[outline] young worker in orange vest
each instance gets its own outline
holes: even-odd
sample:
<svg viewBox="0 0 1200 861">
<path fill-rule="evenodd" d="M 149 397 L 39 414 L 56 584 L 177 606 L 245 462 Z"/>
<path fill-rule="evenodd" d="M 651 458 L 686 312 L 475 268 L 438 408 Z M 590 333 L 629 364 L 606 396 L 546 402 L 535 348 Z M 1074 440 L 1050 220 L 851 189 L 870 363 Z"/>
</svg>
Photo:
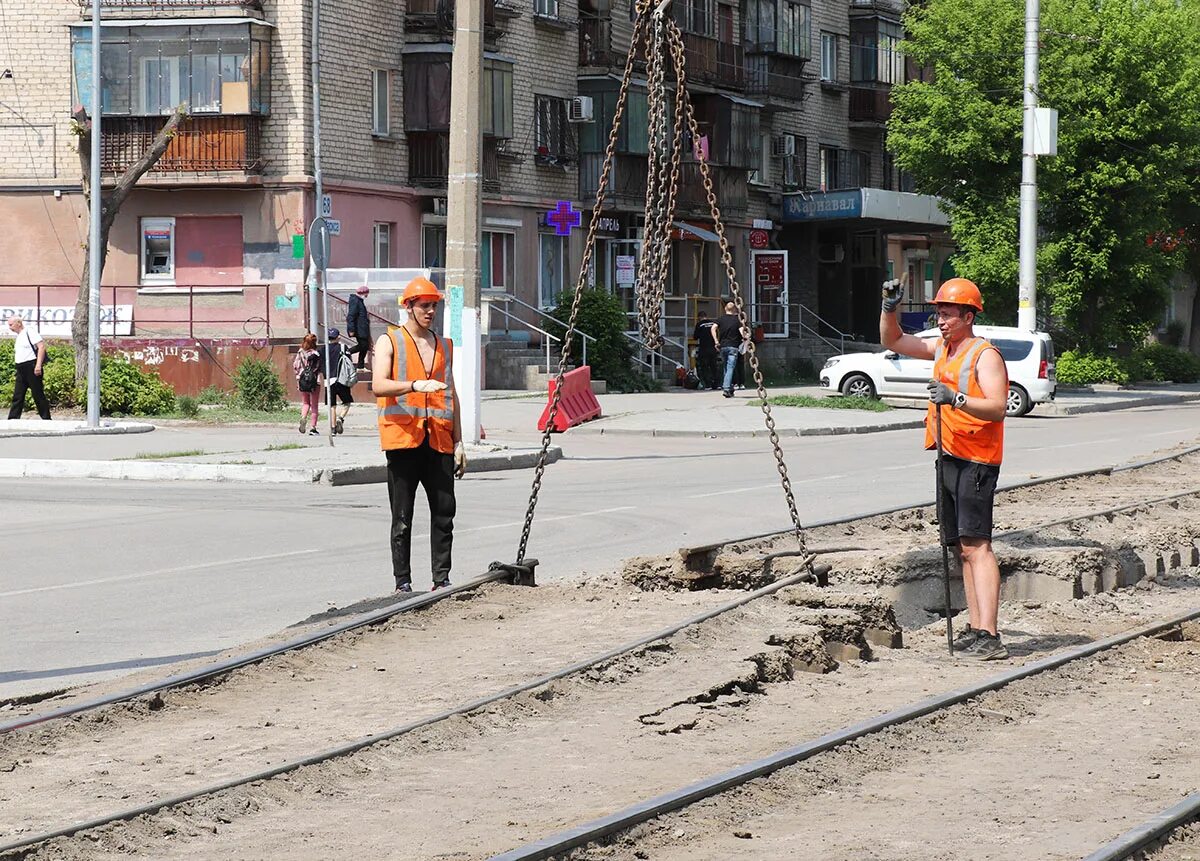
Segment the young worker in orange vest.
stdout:
<svg viewBox="0 0 1200 861">
<path fill-rule="evenodd" d="M 390 536 L 396 590 L 411 593 L 411 527 L 417 486 L 423 486 L 430 506 L 433 589 L 449 587 L 454 518 L 456 510 L 454 481 L 465 473 L 466 461 L 461 435 L 459 404 L 452 377 L 453 343 L 430 330 L 442 297 L 434 284 L 421 276 L 408 283 L 401 300 L 409 312 L 405 325 L 378 338 L 373 361 L 372 388 L 378 403 L 378 423 L 381 445 L 387 459 L 389 500 L 393 517 Z"/>
<path fill-rule="evenodd" d="M 903 295 L 899 281 L 885 282 L 880 323 L 881 344 L 887 349 L 915 358 L 934 360 L 933 378 L 929 383 L 929 405 L 926 420 L 925 449 L 935 449 L 935 410 L 942 409 L 944 459 L 941 518 L 947 543 L 959 547 L 970 623 L 954 641 L 954 648 L 968 657 L 987 661 L 1008 658 L 1008 651 L 999 638 L 997 621 L 1000 589 L 999 569 L 992 547 L 993 500 L 1002 457 L 1008 381 L 1005 363 L 995 347 L 972 332 L 976 314 L 984 309 L 977 285 L 960 277 L 944 282 L 934 299 L 940 339 L 924 339 L 902 333 L 896 313 Z"/>
</svg>

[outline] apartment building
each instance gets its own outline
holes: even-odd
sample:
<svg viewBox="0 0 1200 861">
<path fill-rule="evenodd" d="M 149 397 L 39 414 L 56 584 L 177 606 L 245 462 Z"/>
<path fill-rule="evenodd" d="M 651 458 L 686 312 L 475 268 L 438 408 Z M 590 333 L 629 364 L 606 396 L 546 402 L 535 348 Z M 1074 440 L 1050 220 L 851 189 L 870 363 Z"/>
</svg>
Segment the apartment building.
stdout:
<svg viewBox="0 0 1200 861">
<path fill-rule="evenodd" d="M 315 214 L 310 63 L 310 5 L 296 0 L 104 0 L 102 60 L 103 174 L 109 183 L 144 151 L 167 114 L 186 101 L 190 116 L 159 162 L 128 198 L 112 231 L 104 283 L 115 304 L 131 306 L 132 321 L 115 335 L 180 335 L 179 321 L 189 320 L 186 335 L 292 337 L 303 330 L 304 230 Z M 689 81 L 736 266 L 767 335 L 786 339 L 813 329 L 869 332 L 880 279 L 899 266 L 912 266 L 917 284 L 948 255 L 943 218 L 931 199 L 908 194 L 887 156 L 884 133 L 890 87 L 911 73 L 894 47 L 901 34 L 897 0 L 676 0 L 672 13 L 684 32 Z M 483 0 L 485 15 L 482 279 L 484 290 L 544 308 L 575 278 L 632 27 L 630 0 Z M 392 268 L 443 266 L 454 0 L 327 0 L 321 4 L 321 135 L 324 188 L 340 230 L 332 239 L 331 267 Z M 0 306 L 72 305 L 88 222 L 70 119 L 75 104 L 90 110 L 89 0 L 5 0 L 0 39 Z M 632 307 L 631 264 L 638 252 L 646 173 L 645 83 L 633 85 L 588 282 L 610 287 Z M 676 335 L 685 332 L 699 306 L 715 307 L 726 285 L 691 140 L 683 163 L 667 314 Z M 788 251 L 787 267 L 757 264 L 753 252 Z M 579 226 L 550 214 L 582 211 Z"/>
</svg>

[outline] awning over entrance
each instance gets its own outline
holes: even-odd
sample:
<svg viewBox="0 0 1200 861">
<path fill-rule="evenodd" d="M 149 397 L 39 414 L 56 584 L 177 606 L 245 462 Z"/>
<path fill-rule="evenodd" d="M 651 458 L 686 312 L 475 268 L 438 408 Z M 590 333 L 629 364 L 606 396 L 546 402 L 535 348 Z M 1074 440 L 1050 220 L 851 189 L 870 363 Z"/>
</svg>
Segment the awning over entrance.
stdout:
<svg viewBox="0 0 1200 861">
<path fill-rule="evenodd" d="M 783 194 L 783 223 L 807 223 L 851 219 L 880 222 L 881 226 L 896 228 L 905 225 L 924 227 L 945 227 L 949 225 L 948 216 L 940 209 L 938 197 L 873 188 L 860 188 L 826 192 L 799 192 Z"/>
<path fill-rule="evenodd" d="M 719 242 L 719 238 L 715 233 L 687 222 L 679 221 L 674 221 L 673 226 L 680 232 L 680 239 L 686 239 L 694 237 L 702 241 L 715 242 Z M 691 236 L 684 236 L 684 234 L 690 234 Z"/>
</svg>

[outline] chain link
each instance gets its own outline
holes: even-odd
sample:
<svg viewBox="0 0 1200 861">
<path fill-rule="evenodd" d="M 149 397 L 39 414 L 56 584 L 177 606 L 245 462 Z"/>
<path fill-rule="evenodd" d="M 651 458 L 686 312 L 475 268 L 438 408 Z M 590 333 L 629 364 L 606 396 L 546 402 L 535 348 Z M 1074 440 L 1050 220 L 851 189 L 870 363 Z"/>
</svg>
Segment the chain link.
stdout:
<svg viewBox="0 0 1200 861">
<path fill-rule="evenodd" d="M 541 446 L 516 557 L 516 565 L 524 562 L 545 468 L 552 431 L 561 400 L 562 384 L 569 358 L 585 281 L 592 257 L 596 234 L 607 191 L 622 118 L 624 113 L 636 55 L 636 48 L 642 36 L 646 15 L 641 12 L 643 6 L 648 7 L 648 0 L 641 0 L 616 104 L 598 187 L 573 298 L 571 310 L 564 338 Z"/>
</svg>

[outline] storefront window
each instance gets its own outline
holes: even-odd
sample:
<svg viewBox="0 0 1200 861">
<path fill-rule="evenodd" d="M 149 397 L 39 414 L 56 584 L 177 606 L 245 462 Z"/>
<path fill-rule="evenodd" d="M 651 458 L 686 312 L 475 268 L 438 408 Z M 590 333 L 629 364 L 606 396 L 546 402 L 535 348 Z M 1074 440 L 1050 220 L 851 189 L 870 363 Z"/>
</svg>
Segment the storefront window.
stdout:
<svg viewBox="0 0 1200 861">
<path fill-rule="evenodd" d="M 175 218 L 142 218 L 141 223 L 141 266 L 140 279 L 143 284 L 173 284 L 175 279 L 174 241 L 175 227 Z"/>
<path fill-rule="evenodd" d="M 555 306 L 560 293 L 564 290 L 566 279 L 567 237 L 558 236 L 553 234 L 539 234 L 540 255 L 539 282 L 539 306 L 545 308 Z"/>
</svg>

